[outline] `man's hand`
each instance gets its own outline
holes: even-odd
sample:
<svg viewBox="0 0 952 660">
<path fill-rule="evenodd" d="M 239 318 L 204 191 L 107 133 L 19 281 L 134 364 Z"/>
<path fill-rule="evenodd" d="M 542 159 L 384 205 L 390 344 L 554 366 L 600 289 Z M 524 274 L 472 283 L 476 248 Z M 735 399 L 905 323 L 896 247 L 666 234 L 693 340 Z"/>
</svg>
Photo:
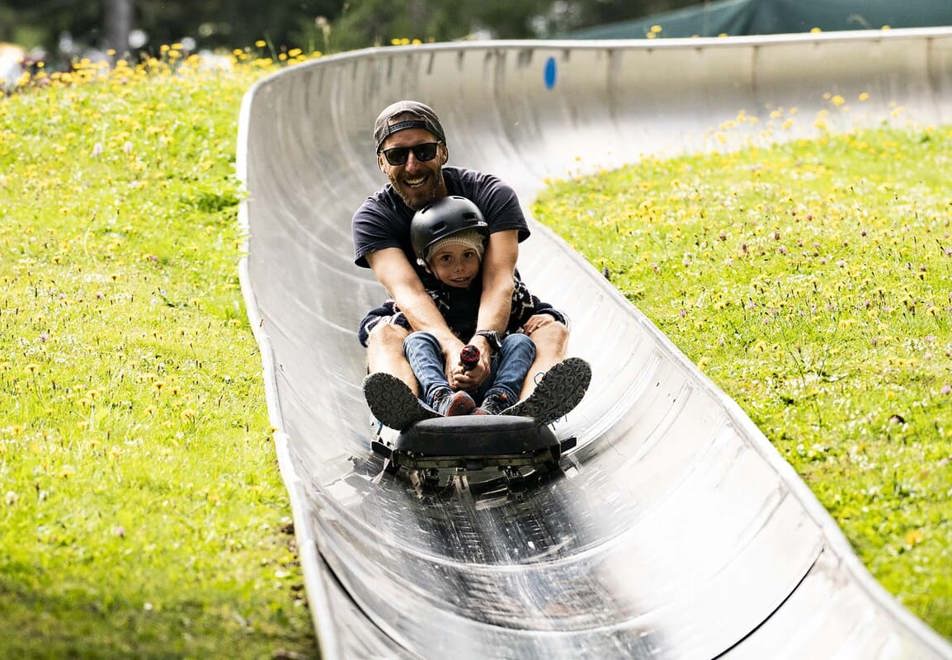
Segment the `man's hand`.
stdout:
<svg viewBox="0 0 952 660">
<path fill-rule="evenodd" d="M 555 320 L 550 314 L 537 314 L 530 317 L 524 325 L 523 328 L 523 332 L 527 335 L 531 336 L 534 331 L 541 327 L 549 324 L 555 322 Z"/>
<path fill-rule="evenodd" d="M 480 354 L 478 363 L 468 370 L 464 370 L 460 362 L 460 352 L 464 345 L 460 342 L 459 346 L 451 355 L 447 352 L 446 373 L 451 386 L 455 389 L 474 390 L 486 380 L 490 373 L 491 348 L 485 338 L 481 336 L 476 336 L 469 342 L 478 348 Z"/>
</svg>

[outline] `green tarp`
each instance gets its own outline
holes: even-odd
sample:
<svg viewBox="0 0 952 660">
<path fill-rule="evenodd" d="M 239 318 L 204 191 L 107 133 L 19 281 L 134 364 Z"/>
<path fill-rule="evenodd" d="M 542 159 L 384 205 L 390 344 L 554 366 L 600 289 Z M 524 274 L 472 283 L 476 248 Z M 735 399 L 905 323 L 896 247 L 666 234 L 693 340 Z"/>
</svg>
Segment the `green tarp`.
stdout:
<svg viewBox="0 0 952 660">
<path fill-rule="evenodd" d="M 657 38 L 700 36 L 704 37 L 807 32 L 816 27 L 824 31 L 879 29 L 886 25 L 895 28 L 952 25 L 952 0 L 720 0 L 635 20 L 604 25 L 578 30 L 562 36 L 583 39 L 643 38 L 653 33 Z"/>
</svg>

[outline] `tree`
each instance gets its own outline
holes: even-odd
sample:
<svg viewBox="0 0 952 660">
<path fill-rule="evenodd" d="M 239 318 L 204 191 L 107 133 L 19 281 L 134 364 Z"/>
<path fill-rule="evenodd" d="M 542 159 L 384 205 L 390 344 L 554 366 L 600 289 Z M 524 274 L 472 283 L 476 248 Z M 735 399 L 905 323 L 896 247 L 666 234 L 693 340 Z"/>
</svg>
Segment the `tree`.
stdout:
<svg viewBox="0 0 952 660">
<path fill-rule="evenodd" d="M 441 41 L 463 38 L 477 31 L 486 31 L 494 38 L 524 38 L 538 36 L 536 19 L 552 4 L 551 0 L 482 0 L 478 1 L 442 0 L 409 0 L 401 4 L 386 0 L 362 0 L 345 5 L 339 20 L 333 24 L 334 36 L 332 40 L 334 48 L 343 50 L 372 45 L 385 45 L 395 38 L 416 38 L 422 41 Z"/>
<path fill-rule="evenodd" d="M 143 49 L 157 55 L 160 45 L 182 41 L 186 36 L 194 40 L 198 48 L 242 48 L 264 38 L 274 50 L 293 47 L 335 51 L 386 43 L 402 37 L 441 41 L 465 37 L 479 31 L 496 38 L 542 38 L 584 26 L 632 18 L 688 4 L 694 0 L 403 0 L 284 0 L 268 2 L 257 0 L 207 0 L 197 3 L 186 0 L 107 0 L 85 4 L 72 0 L 4 0 L 0 12 L 0 40 L 14 41 L 28 47 L 43 45 L 50 54 L 57 54 L 62 35 L 70 34 L 80 53 L 83 49 L 113 47 L 120 52 L 126 52 L 130 28 L 142 29 L 149 38 Z M 60 58 L 68 60 L 75 52 L 63 52 Z"/>
<path fill-rule="evenodd" d="M 104 22 L 105 46 L 114 49 L 119 56 L 124 56 L 129 50 L 129 38 L 133 23 L 133 0 L 104 0 Z"/>
</svg>

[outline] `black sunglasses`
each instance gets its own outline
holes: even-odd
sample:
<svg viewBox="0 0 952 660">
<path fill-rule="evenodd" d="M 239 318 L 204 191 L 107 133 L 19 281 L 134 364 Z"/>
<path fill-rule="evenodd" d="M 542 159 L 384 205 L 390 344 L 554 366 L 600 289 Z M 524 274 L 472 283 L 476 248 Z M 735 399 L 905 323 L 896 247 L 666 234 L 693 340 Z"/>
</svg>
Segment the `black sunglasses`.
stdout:
<svg viewBox="0 0 952 660">
<path fill-rule="evenodd" d="M 384 150 L 382 152 L 385 158 L 390 165 L 395 166 L 404 165 L 408 160 L 411 149 L 416 160 L 422 162 L 426 162 L 435 158 L 437 153 L 439 142 L 429 142 L 415 145 L 408 147 L 396 147 Z"/>
</svg>

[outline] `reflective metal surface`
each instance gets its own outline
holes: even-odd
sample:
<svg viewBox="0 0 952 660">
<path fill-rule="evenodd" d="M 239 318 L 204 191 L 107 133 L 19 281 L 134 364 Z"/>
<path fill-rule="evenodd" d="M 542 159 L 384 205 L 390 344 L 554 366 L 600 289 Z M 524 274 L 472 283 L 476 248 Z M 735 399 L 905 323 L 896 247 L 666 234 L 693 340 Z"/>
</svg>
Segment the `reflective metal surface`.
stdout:
<svg viewBox="0 0 952 660">
<path fill-rule="evenodd" d="M 362 313 L 385 296 L 370 272 L 353 267 L 349 217 L 364 197 L 384 183 L 374 158 L 370 127 L 378 110 L 399 97 L 421 98 L 437 109 L 448 133 L 451 163 L 494 172 L 515 186 L 526 206 L 546 179 L 634 161 L 643 155 L 731 147 L 762 130 L 765 122 L 732 130 L 724 147 L 712 139 L 721 121 L 797 105 L 802 121 L 775 139 L 811 133 L 813 113 L 829 106 L 822 95 L 870 93 L 870 101 L 829 117 L 832 130 L 877 123 L 901 105 L 903 121 L 952 122 L 952 29 L 785 37 L 645 42 L 494 42 L 361 51 L 293 68 L 260 82 L 246 96 L 242 111 L 238 166 L 251 194 L 241 213 L 249 228 L 249 256 L 241 271 L 250 317 L 262 349 L 272 423 L 278 430 L 278 459 L 289 490 L 312 609 L 325 656 L 588 657 L 712 658 L 726 652 L 736 657 L 951 657 L 949 645 L 890 599 L 861 566 L 829 516 L 741 410 L 706 379 L 661 333 L 557 237 L 538 225 L 520 253 L 520 268 L 533 291 L 570 313 L 574 324 L 571 352 L 589 359 L 595 376 L 588 396 L 556 433 L 577 436 L 580 444 L 561 461 L 566 474 L 518 495 L 423 497 L 398 478 L 374 479 L 382 465 L 369 449 L 372 431 L 359 386 L 366 367 L 353 331 Z"/>
</svg>

